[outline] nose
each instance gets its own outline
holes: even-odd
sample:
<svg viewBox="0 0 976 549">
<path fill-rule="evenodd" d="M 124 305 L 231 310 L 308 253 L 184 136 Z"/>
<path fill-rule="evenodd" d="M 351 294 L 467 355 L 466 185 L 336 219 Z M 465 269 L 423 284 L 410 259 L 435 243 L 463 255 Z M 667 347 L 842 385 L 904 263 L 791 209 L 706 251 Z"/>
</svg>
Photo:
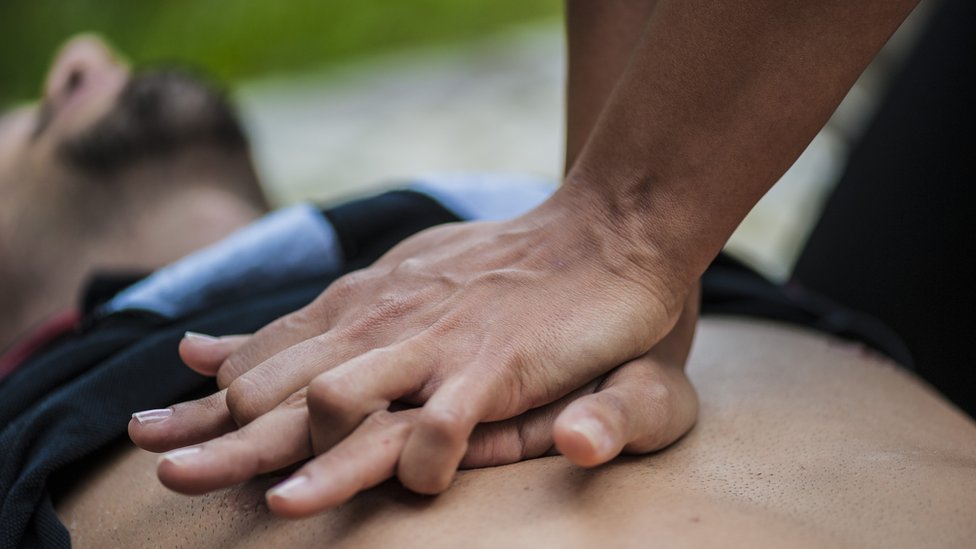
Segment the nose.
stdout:
<svg viewBox="0 0 976 549">
<path fill-rule="evenodd" d="M 107 89 L 119 87 L 128 77 L 128 67 L 118 59 L 106 43 L 95 35 L 85 34 L 70 39 L 60 50 L 47 77 L 44 88 L 44 101 L 55 108 L 63 104 L 84 89 L 101 88 Z"/>
</svg>

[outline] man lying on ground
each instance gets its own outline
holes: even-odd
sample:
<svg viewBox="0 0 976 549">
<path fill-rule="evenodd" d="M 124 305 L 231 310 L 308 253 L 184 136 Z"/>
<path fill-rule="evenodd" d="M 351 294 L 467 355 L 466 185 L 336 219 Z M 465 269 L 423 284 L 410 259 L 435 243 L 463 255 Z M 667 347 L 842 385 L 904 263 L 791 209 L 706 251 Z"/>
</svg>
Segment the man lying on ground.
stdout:
<svg viewBox="0 0 976 549">
<path fill-rule="evenodd" d="M 54 476 L 123 432 L 130 412 L 148 405 L 161 406 L 198 391 L 200 378 L 156 367 L 159 360 L 176 366 L 175 339 L 168 351 L 135 357 L 119 352 L 163 334 L 176 318 L 183 320 L 230 296 L 239 298 L 243 284 L 250 295 L 277 289 L 282 284 L 263 267 L 270 265 L 292 282 L 313 276 L 316 293 L 334 276 L 369 264 L 396 242 L 424 227 L 457 219 L 450 211 L 417 193 L 397 194 L 369 203 L 368 215 L 351 215 L 348 207 L 322 214 L 309 207 L 289 210 L 232 239 L 228 270 L 200 267 L 161 273 L 167 283 L 163 309 L 153 312 L 149 306 L 111 308 L 105 301 L 138 276 L 217 238 L 255 218 L 266 207 L 247 154 L 246 141 L 229 107 L 205 86 L 178 72 L 130 73 L 99 40 L 85 36 L 66 45 L 52 67 L 42 104 L 6 115 L 2 127 L 5 258 L 4 297 L 13 313 L 4 341 L 14 341 L 1 358 L 4 369 L 3 439 L 6 444 L 3 519 L 6 535 L 29 539 L 52 520 L 44 511 Z M 202 324 L 207 331 L 251 331 L 313 299 L 311 293 L 300 300 L 286 300 L 256 314 L 238 316 L 244 323 Z M 65 421 L 80 420 L 85 437 L 62 423 L 51 435 L 47 419 L 55 402 L 86 411 L 58 414 Z M 272 240 L 295 227 L 316 229 L 320 238 Z M 65 315 L 56 312 L 73 307 L 85 279 L 102 273 L 86 291 L 82 310 Z M 126 380 L 102 384 L 118 357 L 124 356 Z M 535 204 L 549 195 L 548 184 L 532 184 L 527 200 Z M 634 446 L 649 450 L 671 441 L 636 436 Z M 348 247 L 360 217 L 367 226 L 357 250 Z M 338 239 L 329 224 L 346 216 L 345 238 Z M 671 440 L 688 428 L 694 415 L 685 415 Z M 471 200 L 475 188 L 464 187 L 459 198 Z M 340 262 L 323 259 L 336 252 L 345 253 Z M 500 458 L 490 456 L 482 464 L 498 463 Z M 90 402 L 101 403 L 93 418 Z M 173 292 L 190 298 L 182 303 Z M 126 386 L 127 395 L 113 393 Z M 53 313 L 56 321 L 41 322 Z"/>
<path fill-rule="evenodd" d="M 647 547 L 969 547 L 976 534 L 976 425 L 929 388 L 891 362 L 857 345 L 808 329 L 738 316 L 705 316 L 699 325 L 688 371 L 703 401 L 698 422 L 689 434 L 664 451 L 648 456 L 620 459 L 596 469 L 580 469 L 562 457 L 545 457 L 502 467 L 462 471 L 449 490 L 435 498 L 417 496 L 393 481 L 358 495 L 345 504 L 304 520 L 284 519 L 272 515 L 264 503 L 265 492 L 284 477 L 277 474 L 191 499 L 163 488 L 153 473 L 158 456 L 122 442 L 85 472 L 58 504 L 59 513 L 78 547 L 134 546 L 341 547 Z M 371 421 L 369 434 L 343 449 L 351 460 L 380 451 L 403 436 L 403 424 Z M 550 414 L 522 433 L 526 440 L 547 435 L 554 418 Z M 343 480 L 348 470 L 336 464 L 335 477 Z"/>
</svg>

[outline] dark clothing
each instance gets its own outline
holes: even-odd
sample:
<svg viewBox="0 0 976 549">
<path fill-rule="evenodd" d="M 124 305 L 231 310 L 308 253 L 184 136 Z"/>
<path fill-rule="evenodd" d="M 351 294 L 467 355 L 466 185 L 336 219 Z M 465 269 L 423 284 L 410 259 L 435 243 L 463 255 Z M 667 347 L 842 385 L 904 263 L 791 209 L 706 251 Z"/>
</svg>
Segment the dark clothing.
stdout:
<svg viewBox="0 0 976 549">
<path fill-rule="evenodd" d="M 976 418 L 976 354 L 973 347 L 976 323 L 976 171 L 976 3 L 971 0 L 947 0 L 935 11 L 925 33 L 902 69 L 861 141 L 854 147 L 845 171 L 795 267 L 794 282 L 882 320 L 905 341 L 918 373 L 968 413 Z"/>
<path fill-rule="evenodd" d="M 768 319 L 806 327 L 844 339 L 859 342 L 876 351 L 887 356 L 907 369 L 913 370 L 912 358 L 905 345 L 895 332 L 874 317 L 845 307 L 827 298 L 795 285 L 777 285 L 728 255 L 720 254 L 702 276 L 702 315 L 716 314 Z"/>
<path fill-rule="evenodd" d="M 131 413 L 143 409 L 161 407 L 216 391 L 213 381 L 188 370 L 179 359 L 176 346 L 186 330 L 215 334 L 248 333 L 312 301 L 332 279 L 302 281 L 261 295 L 234 295 L 201 313 L 174 321 L 155 315 L 123 313 L 92 321 L 82 333 L 30 359 L 0 384 L 0 448 L 4 448 L 0 479 L 0 547 L 65 547 L 70 545 L 69 535 L 55 514 L 51 494 L 60 486 L 59 477 L 80 461 L 124 435 Z M 328 211 L 328 218 L 338 220 L 337 226 L 348 227 L 343 237 L 354 249 L 349 264 L 370 263 L 396 242 L 423 228 L 456 218 L 440 205 L 417 193 L 391 192 L 372 199 L 354 202 Z M 361 226 L 353 220 L 372 217 L 378 222 Z M 102 299 L 85 299 L 93 309 Z"/>
</svg>

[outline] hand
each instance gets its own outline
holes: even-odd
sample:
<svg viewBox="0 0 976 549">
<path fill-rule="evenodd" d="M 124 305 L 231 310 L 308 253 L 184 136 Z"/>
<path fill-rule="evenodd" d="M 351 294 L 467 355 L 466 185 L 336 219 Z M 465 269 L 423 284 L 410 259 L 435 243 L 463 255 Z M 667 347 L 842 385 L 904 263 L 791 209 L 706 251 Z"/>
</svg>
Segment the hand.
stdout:
<svg viewBox="0 0 976 549">
<path fill-rule="evenodd" d="M 560 451 L 585 458 L 587 466 L 602 463 L 621 453 L 645 453 L 667 446 L 687 431 L 694 422 L 697 410 L 697 397 L 683 370 L 694 329 L 697 303 L 691 303 L 672 332 L 646 355 L 619 367 L 598 382 L 594 381 L 556 402 L 505 421 L 479 425 L 474 431 L 461 467 L 480 467 L 506 464 L 551 453 L 554 436 Z M 197 431 L 197 426 L 222 423 L 229 434 L 197 447 L 203 450 L 160 463 L 160 478 L 173 489 L 194 493 L 220 488 L 292 464 L 280 451 L 291 437 L 286 433 L 295 413 L 284 405 L 237 431 L 222 401 L 223 391 L 209 398 L 173 406 L 166 421 L 130 423 L 130 435 L 140 446 L 158 451 L 209 440 L 218 433 Z M 421 410 L 416 408 L 392 412 L 374 412 L 350 437 L 305 465 L 267 495 L 270 508 L 279 515 L 291 517 L 307 516 L 341 503 L 358 492 L 392 477 L 396 462 Z M 216 339 L 186 338 L 181 344 L 181 356 L 196 369 L 212 373 L 227 357 L 246 343 L 248 336 L 232 336 Z M 572 426 L 580 424 L 593 426 L 593 437 L 605 440 L 595 448 Z M 309 457 L 308 426 L 302 432 L 306 439 L 291 456 Z"/>
<path fill-rule="evenodd" d="M 503 223 L 459 224 L 435 228 L 408 239 L 369 268 L 340 279 L 310 305 L 262 329 L 218 369 L 218 381 L 227 387 L 226 401 L 235 425 L 246 425 L 281 405 L 298 411 L 307 405 L 311 420 L 311 450 L 321 455 L 347 436 L 372 413 L 387 409 L 394 400 L 425 405 L 417 414 L 398 461 L 397 475 L 408 488 L 430 494 L 445 489 L 466 451 L 468 437 L 478 422 L 505 420 L 554 401 L 618 365 L 644 353 L 673 326 L 687 290 L 675 286 L 646 246 L 638 246 L 579 209 L 552 202 L 521 218 Z M 199 426 L 200 432 L 217 432 L 228 423 Z M 591 432 L 583 424 L 571 428 L 583 436 Z"/>
</svg>

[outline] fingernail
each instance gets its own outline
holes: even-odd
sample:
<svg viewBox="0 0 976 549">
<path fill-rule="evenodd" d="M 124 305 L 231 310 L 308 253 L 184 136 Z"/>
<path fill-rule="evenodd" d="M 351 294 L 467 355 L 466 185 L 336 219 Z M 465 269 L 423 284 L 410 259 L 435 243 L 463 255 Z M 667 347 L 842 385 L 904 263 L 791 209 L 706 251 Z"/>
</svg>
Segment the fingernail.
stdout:
<svg viewBox="0 0 976 549">
<path fill-rule="evenodd" d="M 159 458 L 159 464 L 163 461 L 168 461 L 175 465 L 180 465 L 181 461 L 185 463 L 187 457 L 202 452 L 202 448 L 198 446 L 196 447 L 191 447 L 183 448 L 171 451 L 164 454 Z"/>
<path fill-rule="evenodd" d="M 169 407 L 164 409 L 154 409 L 137 412 L 132 414 L 132 416 L 140 425 L 144 425 L 162 422 L 173 414 L 173 410 Z"/>
<path fill-rule="evenodd" d="M 575 423 L 571 429 L 584 437 L 598 455 L 604 456 L 611 452 L 613 448 L 613 442 L 602 423 L 595 419 L 591 418 L 582 418 Z"/>
<path fill-rule="evenodd" d="M 306 489 L 308 478 L 304 476 L 295 476 L 269 490 L 267 494 L 268 497 L 277 497 L 285 499 L 293 498 L 301 495 L 302 491 Z"/>
<path fill-rule="evenodd" d="M 209 343 L 218 341 L 219 338 L 212 336 L 200 333 L 189 331 L 185 331 L 184 338 L 190 340 Z"/>
</svg>

